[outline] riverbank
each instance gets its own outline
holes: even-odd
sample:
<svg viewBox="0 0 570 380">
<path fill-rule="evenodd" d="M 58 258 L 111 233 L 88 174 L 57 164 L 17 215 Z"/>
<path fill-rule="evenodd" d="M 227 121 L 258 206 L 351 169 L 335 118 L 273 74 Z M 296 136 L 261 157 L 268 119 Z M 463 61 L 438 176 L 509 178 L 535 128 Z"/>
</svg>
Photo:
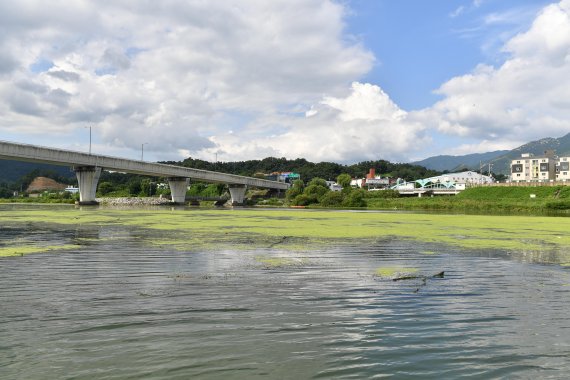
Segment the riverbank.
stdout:
<svg viewBox="0 0 570 380">
<path fill-rule="evenodd" d="M 508 187 L 491 186 L 470 188 L 456 195 L 450 196 L 439 196 L 407 197 L 397 196 L 396 192 L 391 192 L 391 197 L 386 197 L 387 193 L 379 191 L 365 193 L 366 207 L 359 209 L 378 210 L 434 211 L 473 213 L 506 214 L 511 213 L 536 215 L 553 213 L 561 215 L 570 213 L 570 186 L 552 186 L 544 187 L 528 186 Z M 101 197 L 96 199 L 101 205 L 122 206 L 146 206 L 169 205 L 170 201 L 166 198 L 152 197 Z M 74 200 L 64 199 L 19 198 L 0 199 L 0 203 L 74 203 Z M 289 207 L 282 199 L 274 198 L 270 199 L 260 199 L 256 202 L 249 202 L 247 206 L 274 207 Z M 327 207 L 316 204 L 307 206 L 305 208 L 322 209 Z M 200 202 L 205 206 L 210 206 L 214 202 Z"/>
<path fill-rule="evenodd" d="M 470 188 L 456 195 L 448 196 L 401 197 L 393 198 L 382 198 L 373 193 L 366 198 L 369 209 L 388 210 L 423 210 L 454 211 L 487 213 L 527 213 L 538 214 L 554 212 L 565 213 L 570 212 L 570 187 L 566 186 L 540 187 L 498 187 L 491 186 L 487 187 L 478 187 Z"/>
<path fill-rule="evenodd" d="M 100 205 L 109 206 L 148 206 L 167 205 L 172 204 L 170 200 L 166 198 L 154 197 L 115 197 L 113 198 L 96 198 L 96 200 Z"/>
</svg>

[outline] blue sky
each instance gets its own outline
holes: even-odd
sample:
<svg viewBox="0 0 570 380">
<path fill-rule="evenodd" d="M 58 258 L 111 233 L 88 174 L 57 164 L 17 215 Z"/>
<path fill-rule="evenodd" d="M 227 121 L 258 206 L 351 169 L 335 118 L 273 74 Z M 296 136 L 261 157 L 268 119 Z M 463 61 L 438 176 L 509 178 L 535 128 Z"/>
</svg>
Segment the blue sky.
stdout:
<svg viewBox="0 0 570 380">
<path fill-rule="evenodd" d="M 179 160 L 189 157 L 225 161 L 255 159 L 271 156 L 347 163 L 380 159 L 405 162 L 440 154 L 464 154 L 514 148 L 542 137 L 559 137 L 570 132 L 570 0 L 395 0 L 254 0 L 161 2 L 97 1 L 53 2 L 41 8 L 34 0 L 21 0 L 16 3 L 0 2 L 0 139 L 85 151 L 89 146 L 87 125 L 93 127 L 93 153 L 137 158 L 143 145 L 148 160 Z"/>
<path fill-rule="evenodd" d="M 428 107 L 441 98 L 432 92 L 450 78 L 470 72 L 480 63 L 499 65 L 508 57 L 500 50 L 506 39 L 529 27 L 538 12 L 552 1 L 530 0 L 435 1 L 407 0 L 351 0 L 349 4 L 353 12 L 347 19 L 349 31 L 374 52 L 377 62 L 371 71 L 361 79 L 366 82 L 379 84 L 397 104 L 408 110 Z M 498 20 L 493 23 L 485 19 L 495 14 Z M 507 18 L 499 20 L 499 15 Z"/>
</svg>

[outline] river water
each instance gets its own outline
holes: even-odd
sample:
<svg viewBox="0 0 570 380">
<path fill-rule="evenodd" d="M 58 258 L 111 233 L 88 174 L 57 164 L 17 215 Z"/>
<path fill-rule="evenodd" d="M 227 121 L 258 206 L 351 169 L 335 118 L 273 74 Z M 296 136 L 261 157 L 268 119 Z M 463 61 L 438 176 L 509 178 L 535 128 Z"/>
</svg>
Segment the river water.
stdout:
<svg viewBox="0 0 570 380">
<path fill-rule="evenodd" d="M 80 249 L 0 258 L 0 379 L 241 379 L 264 378 L 286 379 L 339 378 L 492 378 L 565 379 L 570 375 L 570 271 L 563 266 L 524 262 L 499 252 L 457 250 L 450 247 L 437 247 L 437 254 L 425 254 L 435 247 L 390 239 L 372 244 L 350 244 L 306 251 L 296 266 L 267 266 L 254 264 L 256 257 L 287 257 L 296 253 L 273 248 L 243 250 L 191 248 L 182 251 L 144 245 L 134 229 L 125 226 L 99 227 L 81 232 L 91 239 Z M 2 226 L 0 241 L 10 241 L 21 235 L 54 241 L 78 233 L 74 227 L 48 227 Z M 444 278 L 397 280 L 371 275 L 377 267 L 419 268 L 426 276 L 445 270 Z"/>
</svg>

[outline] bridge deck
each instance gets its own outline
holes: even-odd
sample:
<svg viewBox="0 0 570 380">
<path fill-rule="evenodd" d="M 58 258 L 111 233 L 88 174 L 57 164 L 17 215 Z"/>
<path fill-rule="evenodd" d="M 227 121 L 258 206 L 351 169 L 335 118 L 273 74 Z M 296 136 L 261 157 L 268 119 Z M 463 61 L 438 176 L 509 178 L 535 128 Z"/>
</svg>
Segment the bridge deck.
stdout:
<svg viewBox="0 0 570 380">
<path fill-rule="evenodd" d="M 90 166 L 99 167 L 108 170 L 160 177 L 174 177 L 189 178 L 206 182 L 232 184 L 284 190 L 288 188 L 288 184 L 280 182 L 196 169 L 127 159 L 109 156 L 90 154 L 79 152 L 31 145 L 0 141 L 0 159 L 11 159 L 25 161 L 47 163 L 65 166 Z"/>
</svg>

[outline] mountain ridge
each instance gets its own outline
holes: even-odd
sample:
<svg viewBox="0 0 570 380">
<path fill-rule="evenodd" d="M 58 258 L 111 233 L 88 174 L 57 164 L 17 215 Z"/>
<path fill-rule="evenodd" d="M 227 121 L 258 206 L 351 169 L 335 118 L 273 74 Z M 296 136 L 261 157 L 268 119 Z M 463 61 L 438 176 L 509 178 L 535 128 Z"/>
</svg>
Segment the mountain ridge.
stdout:
<svg viewBox="0 0 570 380">
<path fill-rule="evenodd" d="M 474 170 L 479 170 L 481 165 L 486 166 L 491 165 L 493 172 L 499 174 L 510 175 L 510 164 L 512 160 L 518 158 L 524 153 L 530 153 L 536 156 L 542 155 L 546 150 L 554 150 L 557 156 L 565 156 L 570 155 L 570 133 L 558 138 L 547 137 L 537 140 L 529 142 L 511 150 L 497 151 L 471 154 L 460 156 L 432 156 L 420 161 L 413 162 L 410 164 L 420 165 L 432 170 L 445 171 Z"/>
</svg>

